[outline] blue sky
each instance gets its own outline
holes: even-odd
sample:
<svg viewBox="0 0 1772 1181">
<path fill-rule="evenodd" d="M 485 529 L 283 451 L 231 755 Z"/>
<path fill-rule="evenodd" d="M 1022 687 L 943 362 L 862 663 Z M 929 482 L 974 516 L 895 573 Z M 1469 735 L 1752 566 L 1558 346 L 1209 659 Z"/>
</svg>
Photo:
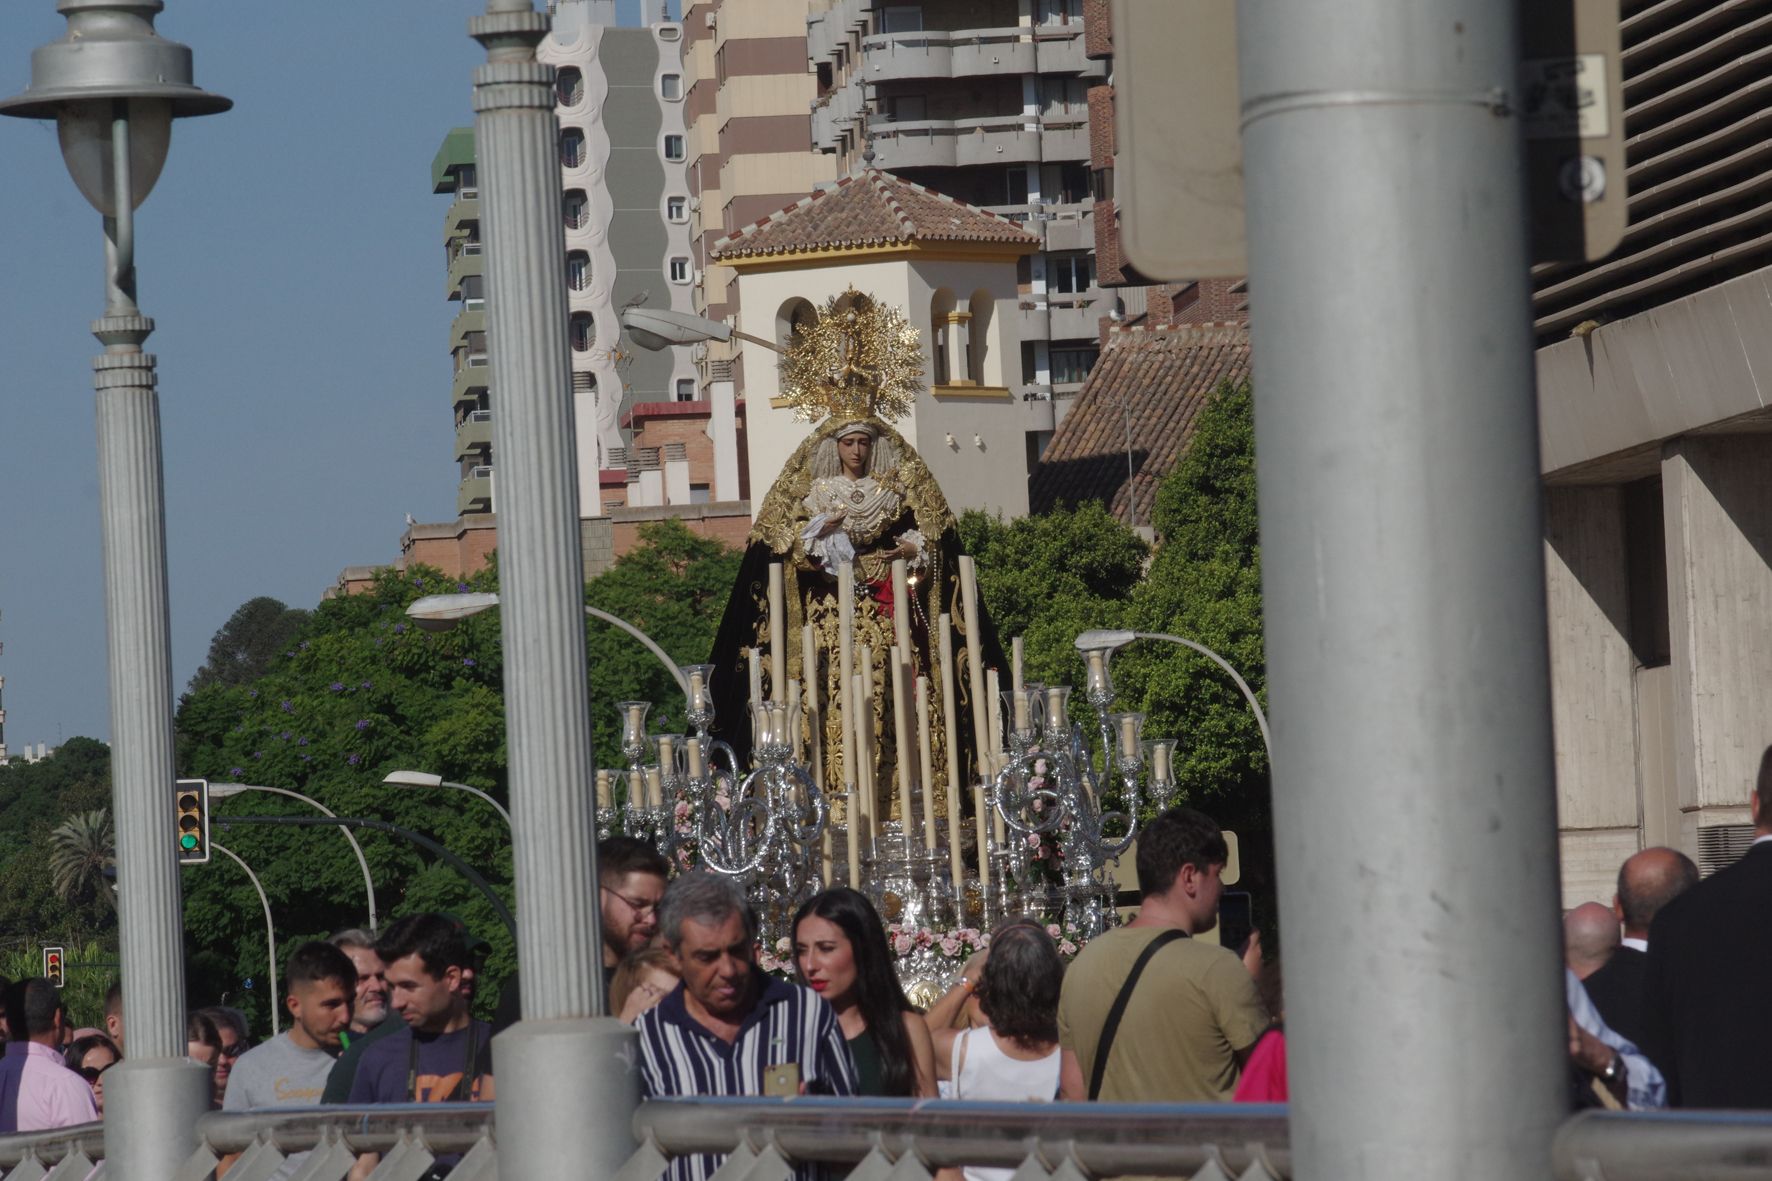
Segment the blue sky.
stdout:
<svg viewBox="0 0 1772 1181">
<path fill-rule="evenodd" d="M 455 517 L 441 224 L 447 198 L 429 193 L 429 163 L 448 128 L 472 122 L 470 74 L 485 54 L 465 33 L 482 0 L 168 0 L 157 27 L 194 50 L 197 83 L 236 101 L 231 113 L 176 123 L 169 163 L 137 221 L 139 302 L 158 327 L 147 348 L 158 356 L 165 459 L 175 690 L 182 691 L 219 627 L 240 603 L 260 594 L 309 608 L 345 566 L 393 560 L 407 511 L 427 522 Z M 78 734 L 108 737 L 108 691 L 99 521 L 89 325 L 103 310 L 101 224 L 65 174 L 52 125 L 0 118 L 0 217 L 7 254 L 0 294 L 0 640 L 7 744 L 54 743 Z M 52 0 L 7 0 L 0 8 L 0 94 L 15 95 L 28 84 L 30 51 L 66 30 Z M 623 0 L 623 21 L 637 21 L 639 0 Z"/>
</svg>

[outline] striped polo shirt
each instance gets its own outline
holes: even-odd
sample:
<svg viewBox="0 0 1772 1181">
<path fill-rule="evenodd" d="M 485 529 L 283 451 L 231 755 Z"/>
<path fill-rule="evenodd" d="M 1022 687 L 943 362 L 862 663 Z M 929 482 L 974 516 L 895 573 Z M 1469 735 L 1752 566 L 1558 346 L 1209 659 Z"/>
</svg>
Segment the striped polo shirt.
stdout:
<svg viewBox="0 0 1772 1181">
<path fill-rule="evenodd" d="M 797 1062 L 808 1093 L 845 1096 L 857 1092 L 856 1069 L 832 1007 L 811 990 L 773 977 L 764 977 L 762 993 L 731 1044 L 713 1034 L 688 1014 L 682 984 L 639 1019 L 642 1088 L 646 1098 L 701 1096 L 761 1096 L 767 1068 Z M 671 1181 L 707 1181 L 726 1158 L 705 1153 L 675 1158 L 665 1176 Z M 819 1175 L 818 1170 L 807 1166 L 795 1172 L 804 1181 Z"/>
</svg>

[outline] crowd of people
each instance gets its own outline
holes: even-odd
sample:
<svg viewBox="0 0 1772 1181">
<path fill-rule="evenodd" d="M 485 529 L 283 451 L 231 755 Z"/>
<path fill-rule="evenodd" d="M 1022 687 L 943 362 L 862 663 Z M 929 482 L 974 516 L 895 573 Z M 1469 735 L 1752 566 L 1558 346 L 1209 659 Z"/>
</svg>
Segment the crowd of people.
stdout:
<svg viewBox="0 0 1772 1181">
<path fill-rule="evenodd" d="M 599 844 L 603 968 L 609 1012 L 639 1030 L 636 1065 L 646 1097 L 864 1095 L 1014 1101 L 1205 1102 L 1286 1100 L 1287 1085 L 1279 963 L 1264 962 L 1258 934 L 1237 950 L 1196 938 L 1216 924 L 1228 849 L 1218 825 L 1197 810 L 1173 807 L 1146 825 L 1135 853 L 1141 902 L 1135 918 L 1088 943 L 1067 967 L 1048 928 L 1030 917 L 1003 923 L 925 1012 L 901 988 L 884 924 L 864 893 L 836 886 L 806 901 L 792 923 L 792 980 L 759 967 L 755 912 L 736 881 L 710 872 L 671 875 L 665 859 L 647 842 L 617 836 Z M 1772 949 L 1740 938 L 1772 880 L 1772 748 L 1766 752 L 1752 802 L 1757 841 L 1743 860 L 1703 881 L 1691 860 L 1672 848 L 1646 848 L 1622 864 L 1613 903 L 1576 906 L 1564 918 L 1571 1095 L 1576 1105 L 1772 1107 L 1772 1078 L 1754 1019 L 1762 988 L 1772 986 Z M 449 915 L 413 914 L 376 933 L 353 929 L 295 949 L 285 971 L 288 1030 L 254 1047 L 238 1010 L 208 1007 L 189 1014 L 188 1055 L 212 1068 L 216 1106 L 230 1112 L 283 1107 L 487 1100 L 494 1097 L 493 1036 L 521 1016 L 517 979 L 509 979 L 489 1022 L 473 1017 L 475 985 L 487 946 Z M 0 1062 L 0 1132 L 69 1126 L 103 1117 L 103 1074 L 127 1052 L 120 988 L 107 995 L 103 1028 L 74 1029 L 51 982 L 34 978 L 4 986 L 6 1055 Z M 707 1181 L 722 1163 L 717 1156 L 683 1156 L 671 1163 L 671 1181 Z M 1006 1174 L 968 1168 L 968 1181 L 1001 1181 Z"/>
</svg>

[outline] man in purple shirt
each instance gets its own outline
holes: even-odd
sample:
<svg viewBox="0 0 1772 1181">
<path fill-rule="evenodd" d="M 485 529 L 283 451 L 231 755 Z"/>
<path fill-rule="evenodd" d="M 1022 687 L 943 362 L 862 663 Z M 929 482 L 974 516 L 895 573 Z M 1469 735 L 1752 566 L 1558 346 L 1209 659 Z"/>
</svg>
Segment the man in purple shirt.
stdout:
<svg viewBox="0 0 1772 1181">
<path fill-rule="evenodd" d="M 55 1129 L 99 1120 L 90 1084 L 65 1066 L 59 1046 L 65 1033 L 59 994 L 47 978 L 21 980 L 6 990 L 5 1003 L 8 1027 L 15 1039 L 7 1044 L 4 1059 L 0 1059 L 0 1134 Z"/>
</svg>

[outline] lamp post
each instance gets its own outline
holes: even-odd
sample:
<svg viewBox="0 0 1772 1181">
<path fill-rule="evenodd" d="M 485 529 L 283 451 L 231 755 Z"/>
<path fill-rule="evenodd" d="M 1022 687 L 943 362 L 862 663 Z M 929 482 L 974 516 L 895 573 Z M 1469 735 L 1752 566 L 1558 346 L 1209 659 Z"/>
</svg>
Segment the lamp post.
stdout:
<svg viewBox="0 0 1772 1181">
<path fill-rule="evenodd" d="M 1109 654 L 1135 640 L 1157 640 L 1184 646 L 1210 659 L 1232 678 L 1252 710 L 1264 743 L 1270 767 L 1272 767 L 1272 745 L 1267 718 L 1255 693 L 1236 669 L 1223 657 L 1202 643 L 1176 635 L 1107 629 L 1094 629 L 1080 634 L 1075 641 L 1075 647 L 1083 654 L 1097 649 Z"/>
<path fill-rule="evenodd" d="M 211 782 L 208 791 L 211 799 L 221 799 L 247 792 L 257 792 L 281 795 L 307 804 L 326 816 L 335 817 L 335 813 L 313 798 L 293 790 L 260 785 Z M 358 841 L 348 828 L 340 828 L 359 863 L 364 881 L 369 928 L 373 930 L 378 926 L 378 920 L 373 880 L 363 851 Z"/>
<path fill-rule="evenodd" d="M 245 861 L 230 849 L 212 840 L 209 848 L 225 855 L 238 865 L 248 878 L 258 895 L 263 909 L 266 927 L 270 994 L 270 1009 L 273 1038 L 280 1033 L 280 1000 L 277 970 L 277 954 L 272 913 L 267 895 L 257 875 Z"/>
<path fill-rule="evenodd" d="M 456 790 L 474 795 L 493 807 L 501 816 L 509 829 L 514 828 L 512 818 L 507 809 L 488 793 L 470 785 L 444 780 L 441 776 L 429 773 L 409 770 L 396 770 L 383 777 L 383 785 L 423 788 L 444 788 Z"/>
<path fill-rule="evenodd" d="M 56 7 L 68 20 L 67 36 L 33 52 L 31 82 L 22 95 L 0 102 L 0 115 L 56 120 L 63 157 L 79 190 L 103 217 L 107 267 L 105 315 L 92 326 L 105 351 L 94 360 L 110 676 L 110 712 L 119 889 L 119 948 L 131 1054 L 107 1082 L 106 1153 L 121 1181 L 170 1178 L 195 1147 L 195 1120 L 209 1105 L 208 1073 L 185 1059 L 182 921 L 174 848 L 172 691 L 161 446 L 154 357 L 141 351 L 154 326 L 136 305 L 134 210 L 147 196 L 165 163 L 173 119 L 224 112 L 232 103 L 193 85 L 190 49 L 158 36 L 152 24 L 163 0 L 61 0 Z"/>
<path fill-rule="evenodd" d="M 497 606 L 500 602 L 500 594 L 493 592 L 476 592 L 432 595 L 417 599 L 407 607 L 406 612 L 421 629 L 432 631 L 446 631 L 461 621 Z M 689 681 L 682 670 L 658 644 L 634 625 L 601 609 L 586 605 L 583 609 L 586 615 L 610 624 L 628 633 L 644 645 L 666 666 L 687 698 L 690 693 Z"/>
<path fill-rule="evenodd" d="M 487 0 L 485 14 L 470 22 L 470 33 L 487 51 L 487 63 L 475 70 L 473 99 L 480 170 L 493 388 L 499 393 L 493 441 L 500 458 L 499 530 L 506 721 L 523 1019 L 496 1039 L 499 1073 L 496 1101 L 499 1174 L 509 1177 L 616 1174 L 634 1150 L 631 1116 L 638 1102 L 635 1031 L 605 1016 L 593 792 L 594 778 L 565 289 L 553 70 L 534 57 L 551 24 L 528 0 Z"/>
</svg>

